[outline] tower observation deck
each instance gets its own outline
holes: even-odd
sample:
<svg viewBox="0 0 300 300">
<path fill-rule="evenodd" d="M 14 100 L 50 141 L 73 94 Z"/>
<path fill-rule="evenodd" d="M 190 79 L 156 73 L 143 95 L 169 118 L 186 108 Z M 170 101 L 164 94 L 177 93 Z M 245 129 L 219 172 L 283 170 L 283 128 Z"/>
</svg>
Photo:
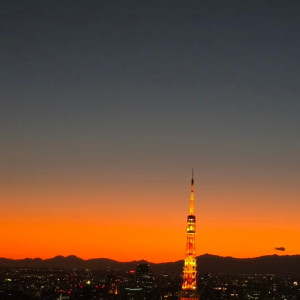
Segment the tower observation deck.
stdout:
<svg viewBox="0 0 300 300">
<path fill-rule="evenodd" d="M 197 290 L 197 281 L 196 277 L 197 273 L 196 266 L 195 238 L 196 226 L 196 218 L 194 212 L 194 183 L 193 172 L 192 170 L 191 188 L 190 195 L 189 210 L 189 214 L 187 218 L 187 237 L 186 250 L 183 271 L 183 276 L 182 289 L 179 294 L 181 300 L 187 299 L 192 300 L 198 300 L 199 298 Z"/>
</svg>

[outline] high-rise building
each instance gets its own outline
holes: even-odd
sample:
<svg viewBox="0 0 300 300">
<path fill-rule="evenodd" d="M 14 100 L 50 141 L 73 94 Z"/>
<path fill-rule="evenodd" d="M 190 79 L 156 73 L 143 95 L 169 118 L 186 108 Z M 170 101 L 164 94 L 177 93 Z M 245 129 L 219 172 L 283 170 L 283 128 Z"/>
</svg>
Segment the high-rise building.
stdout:
<svg viewBox="0 0 300 300">
<path fill-rule="evenodd" d="M 137 287 L 139 288 L 143 288 L 146 292 L 150 292 L 153 291 L 155 283 L 153 274 L 152 272 L 149 264 L 140 264 L 137 266 L 136 273 L 136 279 Z"/>
<path fill-rule="evenodd" d="M 197 281 L 196 277 L 197 273 L 196 266 L 195 240 L 196 224 L 196 218 L 194 212 L 194 183 L 193 172 L 192 170 L 191 188 L 190 195 L 189 210 L 189 214 L 187 218 L 187 237 L 186 250 L 183 271 L 183 276 L 182 289 L 179 294 L 181 300 L 187 299 L 192 300 L 198 300 L 199 298 L 197 290 Z"/>
<path fill-rule="evenodd" d="M 136 282 L 137 288 L 141 288 L 142 289 L 142 293 L 135 299 L 144 300 L 149 300 L 156 299 L 155 294 L 156 287 L 155 282 L 154 276 L 151 269 L 149 264 L 140 264 L 137 266 L 136 273 Z"/>
</svg>

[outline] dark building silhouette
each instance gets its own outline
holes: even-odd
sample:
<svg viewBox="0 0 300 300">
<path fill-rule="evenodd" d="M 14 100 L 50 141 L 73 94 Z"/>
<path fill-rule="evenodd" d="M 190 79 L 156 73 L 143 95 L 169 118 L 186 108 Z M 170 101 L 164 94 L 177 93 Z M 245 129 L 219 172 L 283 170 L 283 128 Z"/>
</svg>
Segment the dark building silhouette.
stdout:
<svg viewBox="0 0 300 300">
<path fill-rule="evenodd" d="M 136 285 L 138 289 L 142 289 L 143 293 L 144 299 L 154 299 L 155 289 L 156 289 L 154 276 L 149 264 L 140 264 L 137 266 L 136 273 Z"/>
</svg>

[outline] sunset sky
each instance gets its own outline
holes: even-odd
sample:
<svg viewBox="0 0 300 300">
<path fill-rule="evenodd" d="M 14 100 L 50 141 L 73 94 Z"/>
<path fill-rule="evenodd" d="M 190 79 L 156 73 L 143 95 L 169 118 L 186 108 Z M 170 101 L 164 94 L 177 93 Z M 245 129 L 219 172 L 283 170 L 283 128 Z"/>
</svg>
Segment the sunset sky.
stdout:
<svg viewBox="0 0 300 300">
<path fill-rule="evenodd" d="M 105 257 L 122 261 L 145 259 L 152 262 L 174 261 L 184 258 L 191 172 L 194 167 L 197 228 L 196 255 L 207 253 L 225 256 L 252 257 L 276 254 L 300 254 L 300 48 L 300 1 L 195 1 L 133 1 L 129 0 L 17 1 L 0 1 L 0 141 L 0 234 L 1 238 L 0 257 L 14 258 L 37 257 L 45 258 L 73 254 L 83 258 Z M 279 246 L 287 248 L 285 252 L 274 251 Z"/>
</svg>

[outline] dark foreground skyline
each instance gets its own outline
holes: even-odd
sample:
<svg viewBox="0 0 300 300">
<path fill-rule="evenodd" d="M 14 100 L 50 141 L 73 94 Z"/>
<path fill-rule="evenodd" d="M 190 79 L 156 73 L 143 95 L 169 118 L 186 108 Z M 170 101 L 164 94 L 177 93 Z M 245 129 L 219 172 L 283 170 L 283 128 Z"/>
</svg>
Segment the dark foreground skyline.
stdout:
<svg viewBox="0 0 300 300">
<path fill-rule="evenodd" d="M 110 269 L 103 270 L 85 269 L 32 269 L 12 268 L 0 269 L 0 299 L 27 300 L 55 300 L 59 299 L 70 300 L 142 300 L 159 300 L 163 299 L 170 300 L 179 300 L 178 292 L 181 287 L 182 277 L 180 273 L 153 270 L 152 266 L 144 263 L 137 265 L 131 269 L 114 271 Z M 298 300 L 300 295 L 299 283 L 300 277 L 290 276 L 282 276 L 273 274 L 257 273 L 251 274 L 215 274 L 211 273 L 199 274 L 198 289 L 200 293 L 200 300 L 242 300 L 253 299 L 276 300 L 282 299 L 291 300 Z"/>
</svg>

